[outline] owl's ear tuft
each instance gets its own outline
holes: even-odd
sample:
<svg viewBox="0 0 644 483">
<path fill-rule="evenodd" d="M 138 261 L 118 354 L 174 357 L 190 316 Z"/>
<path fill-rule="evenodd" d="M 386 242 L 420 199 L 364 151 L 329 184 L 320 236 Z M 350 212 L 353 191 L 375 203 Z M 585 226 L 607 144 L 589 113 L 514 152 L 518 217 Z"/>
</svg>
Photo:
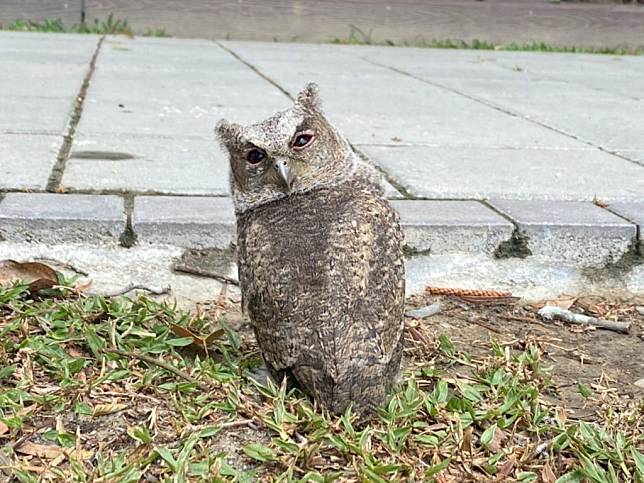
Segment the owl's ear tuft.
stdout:
<svg viewBox="0 0 644 483">
<path fill-rule="evenodd" d="M 221 119 L 216 125 L 215 129 L 215 133 L 218 139 L 222 145 L 228 147 L 234 144 L 238 143 L 241 135 L 241 126 L 237 124 L 228 122 L 227 120 Z"/>
<path fill-rule="evenodd" d="M 296 100 L 296 104 L 300 105 L 306 109 L 313 111 L 321 111 L 321 103 L 319 95 L 319 88 L 317 84 L 313 82 L 308 82 L 305 86 L 298 94 Z"/>
</svg>

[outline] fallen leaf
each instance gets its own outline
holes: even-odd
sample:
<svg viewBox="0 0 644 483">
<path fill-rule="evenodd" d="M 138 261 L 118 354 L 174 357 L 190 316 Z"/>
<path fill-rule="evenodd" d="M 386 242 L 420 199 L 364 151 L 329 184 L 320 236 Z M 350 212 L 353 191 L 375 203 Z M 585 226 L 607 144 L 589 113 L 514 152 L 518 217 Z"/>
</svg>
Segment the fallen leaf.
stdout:
<svg viewBox="0 0 644 483">
<path fill-rule="evenodd" d="M 126 404 L 120 403 L 112 403 L 108 404 L 98 404 L 94 406 L 92 414 L 95 417 L 111 414 L 124 410 L 128 407 Z"/>
<path fill-rule="evenodd" d="M 491 441 L 488 447 L 491 452 L 495 453 L 501 450 L 503 446 L 503 443 L 507 440 L 507 436 L 505 432 L 497 427 L 495 431 Z"/>
<path fill-rule="evenodd" d="M 507 477 L 511 474 L 514 468 L 515 462 L 512 458 L 507 461 L 501 466 L 496 474 L 495 481 L 505 481 Z"/>
<path fill-rule="evenodd" d="M 557 479 L 556 476 L 550 466 L 548 462 L 546 462 L 541 471 L 541 479 L 542 483 L 555 483 L 556 479 Z"/>
<path fill-rule="evenodd" d="M 58 284 L 58 278 L 56 272 L 50 267 L 42 263 L 36 262 L 17 262 L 13 260 L 0 261 L 0 286 L 6 286 L 21 281 L 28 283 L 30 292 L 35 292 L 52 287 Z"/>
<path fill-rule="evenodd" d="M 577 297 L 561 297 L 556 299 L 550 300 L 546 302 L 546 305 L 553 306 L 566 310 L 570 309 L 575 302 L 577 301 Z"/>
<path fill-rule="evenodd" d="M 460 448 L 463 451 L 471 454 L 473 428 L 470 426 L 463 434 L 463 438 L 461 443 Z"/>
<path fill-rule="evenodd" d="M 64 447 L 53 445 L 42 445 L 26 441 L 14 449 L 14 450 L 19 453 L 32 456 L 37 456 L 46 459 L 54 459 L 65 453 L 64 452 Z"/>
<path fill-rule="evenodd" d="M 93 280 L 89 280 L 83 283 L 78 284 L 74 287 L 76 291 L 81 293 L 86 291 L 87 290 L 92 286 Z"/>
<path fill-rule="evenodd" d="M 150 453 L 152 446 L 150 443 L 145 443 L 138 446 L 129 454 L 128 458 L 128 462 L 133 463 L 137 463 L 144 459 Z"/>
<path fill-rule="evenodd" d="M 1 421 L 0 422 L 0 436 L 1 436 L 7 432 L 9 431 L 9 429 L 7 425 Z"/>
<path fill-rule="evenodd" d="M 186 328 L 177 324 L 171 323 L 170 328 L 173 333 L 179 337 L 183 337 L 192 338 L 194 344 L 198 346 L 203 349 L 207 349 L 207 346 L 214 341 L 222 337 L 225 333 L 223 329 L 214 330 L 216 331 L 205 337 L 198 335 Z"/>
</svg>

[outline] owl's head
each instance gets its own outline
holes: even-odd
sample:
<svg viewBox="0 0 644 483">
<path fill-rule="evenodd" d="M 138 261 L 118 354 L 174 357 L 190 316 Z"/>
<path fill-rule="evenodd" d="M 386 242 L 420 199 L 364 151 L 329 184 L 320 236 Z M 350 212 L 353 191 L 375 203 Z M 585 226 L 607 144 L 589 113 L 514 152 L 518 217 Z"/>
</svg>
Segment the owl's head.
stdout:
<svg viewBox="0 0 644 483">
<path fill-rule="evenodd" d="M 354 168 L 354 155 L 348 143 L 330 124 L 321 111 L 317 84 L 309 83 L 298 95 L 292 107 L 276 114 L 262 122 L 247 126 L 242 126 L 222 120 L 217 124 L 216 131 L 218 138 L 229 154 L 231 173 L 231 189 L 237 212 L 241 212 L 281 198 L 310 191 L 320 187 L 333 185 L 347 178 Z"/>
</svg>

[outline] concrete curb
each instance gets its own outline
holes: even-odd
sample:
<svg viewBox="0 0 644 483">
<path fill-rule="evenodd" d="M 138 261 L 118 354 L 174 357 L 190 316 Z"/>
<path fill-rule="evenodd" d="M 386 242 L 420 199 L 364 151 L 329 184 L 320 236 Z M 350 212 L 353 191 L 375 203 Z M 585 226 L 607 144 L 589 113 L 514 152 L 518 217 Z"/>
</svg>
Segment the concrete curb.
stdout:
<svg viewBox="0 0 644 483">
<path fill-rule="evenodd" d="M 539 260 L 579 267 L 599 268 L 616 263 L 633 251 L 641 237 L 644 223 L 644 203 L 624 203 L 611 205 L 608 210 L 587 202 L 492 200 L 489 205 L 473 200 L 391 200 L 392 205 L 400 214 L 409 255 L 425 254 L 440 255 L 463 253 L 492 257 L 498 255 L 499 247 L 512 241 L 526 244 L 524 251 Z M 0 238 L 13 242 L 72 243 L 117 243 L 128 227 L 123 198 L 112 195 L 53 194 L 48 193 L 8 193 L 0 202 Z M 131 217 L 131 228 L 140 245 L 170 245 L 185 248 L 228 248 L 235 240 L 235 220 L 231 198 L 225 197 L 151 196 L 136 196 Z"/>
<path fill-rule="evenodd" d="M 105 195 L 107 196 L 74 194 L 30 193 L 8 193 L 0 202 L 0 238 L 6 241 L 19 242 L 23 241 L 53 244 L 58 243 L 117 243 L 126 226 L 126 219 L 123 199 L 117 196 Z"/>
</svg>

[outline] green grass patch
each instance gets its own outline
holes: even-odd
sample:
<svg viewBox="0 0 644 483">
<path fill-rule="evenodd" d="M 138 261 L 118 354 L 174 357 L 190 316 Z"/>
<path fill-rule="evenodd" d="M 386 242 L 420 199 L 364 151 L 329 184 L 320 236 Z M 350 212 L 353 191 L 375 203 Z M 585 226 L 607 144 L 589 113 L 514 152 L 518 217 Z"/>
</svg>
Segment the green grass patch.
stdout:
<svg viewBox="0 0 644 483">
<path fill-rule="evenodd" d="M 428 40 L 421 38 L 411 42 L 396 42 L 389 40 L 375 40 L 371 31 L 366 32 L 356 26 L 352 26 L 347 38 L 333 38 L 330 43 L 352 45 L 369 45 L 428 48 L 482 50 L 508 51 L 548 52 L 616 55 L 644 55 L 644 47 L 633 48 L 619 47 L 599 47 L 565 46 L 554 45 L 544 42 L 529 42 L 525 43 L 513 42 L 502 44 L 498 44 L 483 40 L 476 39 L 469 41 L 454 39 L 434 39 Z"/>
<path fill-rule="evenodd" d="M 19 19 L 10 24 L 6 25 L 0 24 L 0 30 L 37 32 L 60 33 L 77 33 L 107 35 L 122 35 L 133 36 L 134 33 L 126 19 L 115 18 L 113 14 L 109 14 L 106 20 L 102 21 L 96 18 L 91 22 L 80 23 L 69 26 L 65 25 L 60 18 L 54 18 L 39 22 L 28 20 Z M 140 35 L 146 36 L 159 37 L 167 37 L 168 35 L 164 29 L 148 29 Z"/>
<path fill-rule="evenodd" d="M 212 310 L 193 315 L 144 297 L 131 299 L 84 296 L 71 287 L 50 290 L 47 297 L 30 294 L 24 284 L 0 289 L 0 472 L 19 482 L 55 481 L 84 482 L 192 481 L 271 481 L 316 482 L 345 481 L 489 481 L 644 482 L 644 456 L 642 452 L 642 406 L 608 408 L 596 422 L 573 420 L 559 402 L 540 348 L 535 343 L 518 350 L 496 342 L 489 343 L 486 356 L 474 358 L 456 348 L 446 335 L 434 336 L 420 324 L 407 336 L 406 350 L 407 369 L 398 388 L 371 421 L 359 421 L 348 411 L 340 417 L 328 416 L 297 390 L 282 385 L 255 382 L 252 376 L 262 360 L 251 334 L 239 318 L 239 307 L 230 301 Z M 211 341 L 205 349 L 197 341 Z"/>
</svg>

